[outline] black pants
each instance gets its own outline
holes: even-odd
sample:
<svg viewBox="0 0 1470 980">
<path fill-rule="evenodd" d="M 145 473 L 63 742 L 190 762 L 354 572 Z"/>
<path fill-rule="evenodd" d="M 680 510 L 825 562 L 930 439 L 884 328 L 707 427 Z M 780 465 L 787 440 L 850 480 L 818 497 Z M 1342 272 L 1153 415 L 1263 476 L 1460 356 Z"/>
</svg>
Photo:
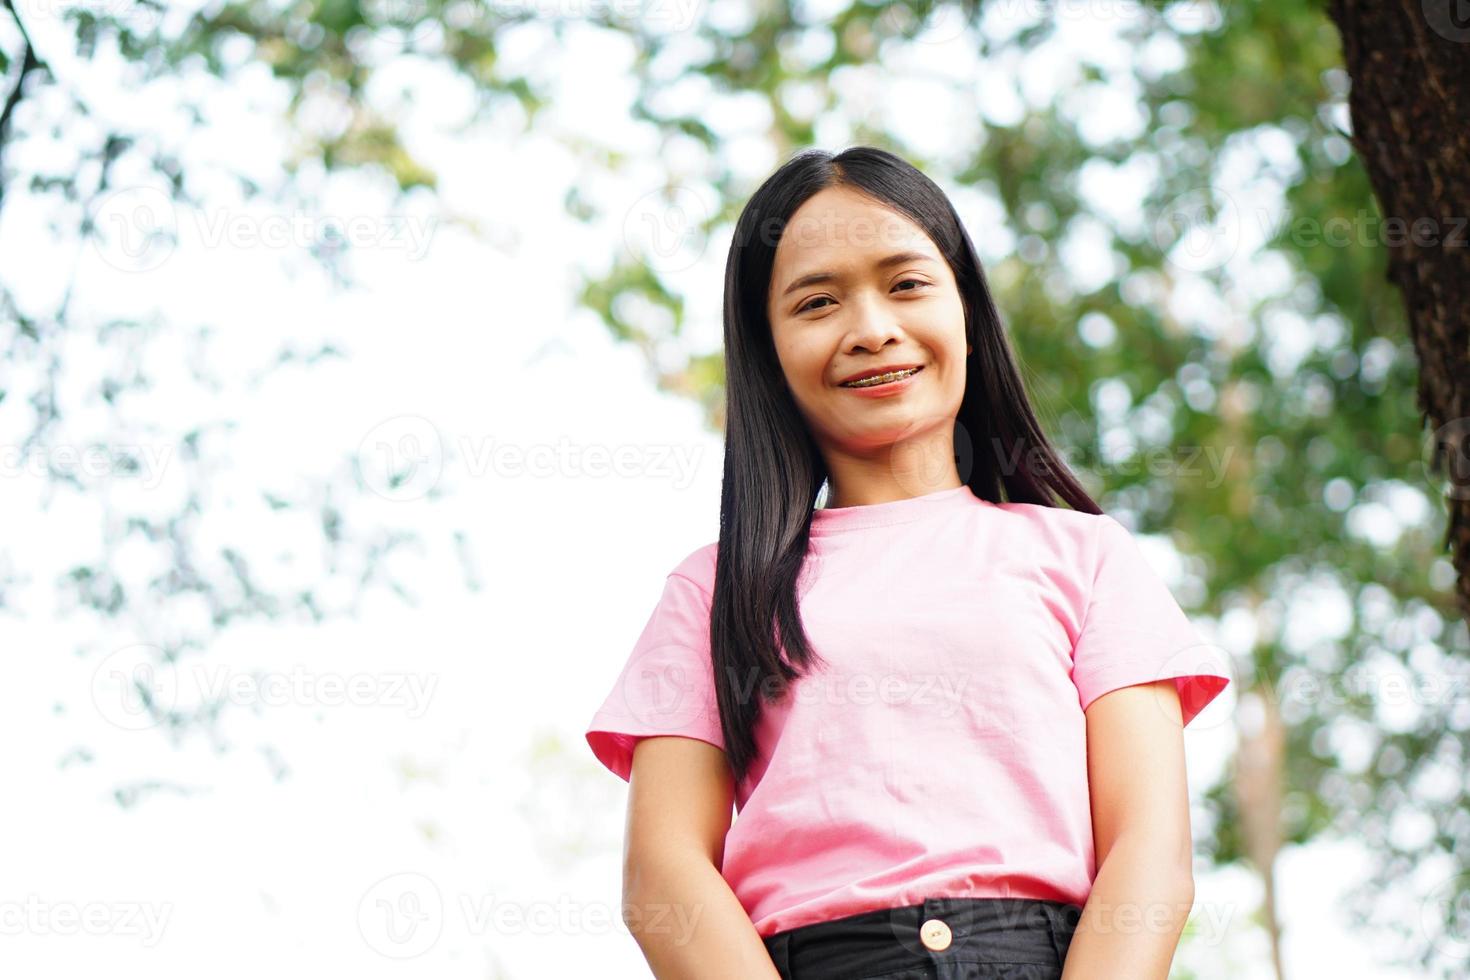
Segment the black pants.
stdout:
<svg viewBox="0 0 1470 980">
<path fill-rule="evenodd" d="M 1053 901 L 1005 898 L 930 898 L 919 904 L 868 912 L 790 929 L 764 938 L 765 944 L 783 980 L 1058 980 L 1082 910 L 1080 906 Z"/>
</svg>

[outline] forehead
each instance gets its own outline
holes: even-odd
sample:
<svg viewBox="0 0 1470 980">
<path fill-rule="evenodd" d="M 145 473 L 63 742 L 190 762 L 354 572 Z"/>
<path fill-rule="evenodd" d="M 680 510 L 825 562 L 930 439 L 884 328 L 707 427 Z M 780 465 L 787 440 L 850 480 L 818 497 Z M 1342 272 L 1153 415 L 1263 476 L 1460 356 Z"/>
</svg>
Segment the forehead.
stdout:
<svg viewBox="0 0 1470 980">
<path fill-rule="evenodd" d="M 818 268 L 827 269 L 854 263 L 862 264 L 870 257 L 910 249 L 936 254 L 934 247 L 921 227 L 886 205 L 846 187 L 833 187 L 824 189 L 811 197 L 792 215 L 777 246 L 774 263 L 777 274 L 795 275 Z"/>
</svg>

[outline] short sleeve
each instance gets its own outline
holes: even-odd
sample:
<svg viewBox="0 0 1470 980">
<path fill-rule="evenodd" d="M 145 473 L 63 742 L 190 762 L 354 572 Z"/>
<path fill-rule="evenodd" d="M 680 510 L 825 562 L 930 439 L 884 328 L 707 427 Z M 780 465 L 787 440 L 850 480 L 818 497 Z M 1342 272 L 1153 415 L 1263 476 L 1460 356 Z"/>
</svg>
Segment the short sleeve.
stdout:
<svg viewBox="0 0 1470 980">
<path fill-rule="evenodd" d="M 1094 575 L 1084 617 L 1073 651 L 1072 677 L 1084 712 L 1097 697 L 1119 688 L 1173 677 L 1180 698 L 1182 722 L 1185 726 L 1229 684 L 1228 665 L 1221 650 L 1202 639 L 1159 575 L 1152 569 L 1130 532 L 1112 516 L 1098 515 Z"/>
<path fill-rule="evenodd" d="M 666 578 L 663 591 L 611 691 L 593 716 L 585 736 L 596 758 L 625 781 L 630 779 L 633 748 L 641 738 L 656 735 L 677 735 L 699 739 L 724 749 L 710 657 L 710 600 L 698 583 L 676 570 Z"/>
</svg>

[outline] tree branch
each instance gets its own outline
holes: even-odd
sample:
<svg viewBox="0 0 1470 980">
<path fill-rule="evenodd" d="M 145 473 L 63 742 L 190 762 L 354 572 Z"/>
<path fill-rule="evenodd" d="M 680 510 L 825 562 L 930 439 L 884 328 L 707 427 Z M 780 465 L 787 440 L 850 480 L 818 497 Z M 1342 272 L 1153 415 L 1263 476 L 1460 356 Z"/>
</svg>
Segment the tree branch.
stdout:
<svg viewBox="0 0 1470 980">
<path fill-rule="evenodd" d="M 49 66 L 37 57 L 34 45 L 14 5 L 13 0 L 0 0 L 0 4 L 11 17 L 21 35 L 24 46 L 18 78 L 14 88 L 7 94 L 4 105 L 0 110 L 0 155 L 2 155 L 9 138 L 12 115 L 22 98 L 27 78 L 32 72 L 43 69 L 50 73 Z M 3 167 L 0 167 L 0 206 L 3 206 L 5 188 Z"/>
</svg>

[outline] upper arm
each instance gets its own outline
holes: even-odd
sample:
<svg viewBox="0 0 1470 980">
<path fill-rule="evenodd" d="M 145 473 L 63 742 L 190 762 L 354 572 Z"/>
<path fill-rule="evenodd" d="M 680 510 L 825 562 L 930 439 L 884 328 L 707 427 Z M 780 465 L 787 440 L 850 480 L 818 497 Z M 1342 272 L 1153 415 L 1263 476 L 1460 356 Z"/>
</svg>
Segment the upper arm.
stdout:
<svg viewBox="0 0 1470 980">
<path fill-rule="evenodd" d="M 1161 860 L 1174 860 L 1187 881 L 1192 876 L 1192 842 L 1180 696 L 1172 678 L 1115 689 L 1096 698 L 1086 710 L 1088 772 L 1096 859 L 1099 868 L 1116 841 L 1124 834 L 1136 834 L 1156 847 Z"/>
<path fill-rule="evenodd" d="M 734 796 L 733 780 L 722 749 L 701 739 L 679 736 L 641 737 L 633 748 L 624 855 L 624 894 L 636 889 L 639 862 L 682 854 L 705 857 L 717 868 L 722 866 L 725 837 L 731 827 Z"/>
</svg>

